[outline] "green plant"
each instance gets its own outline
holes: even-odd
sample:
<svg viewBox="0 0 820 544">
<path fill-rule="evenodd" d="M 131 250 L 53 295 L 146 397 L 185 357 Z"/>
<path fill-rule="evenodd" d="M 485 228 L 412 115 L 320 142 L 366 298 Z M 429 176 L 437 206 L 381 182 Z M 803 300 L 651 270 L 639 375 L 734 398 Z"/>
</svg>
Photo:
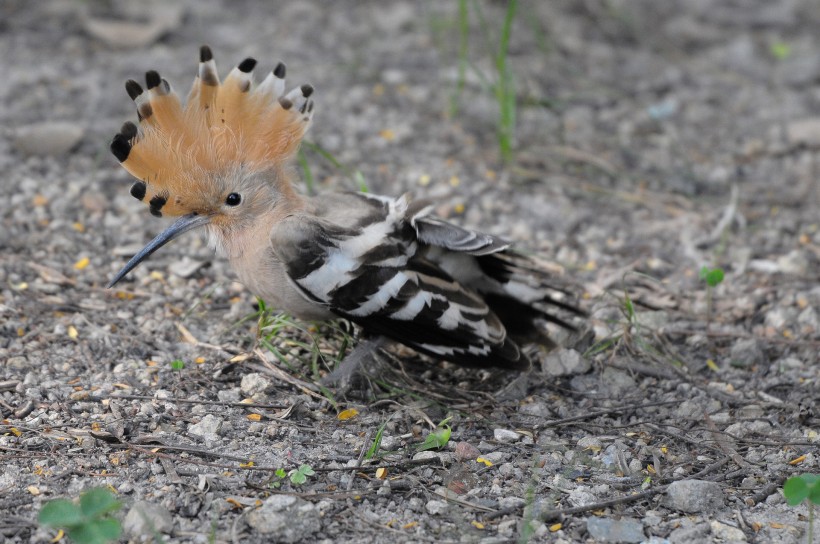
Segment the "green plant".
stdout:
<svg viewBox="0 0 820 544">
<path fill-rule="evenodd" d="M 517 0 L 508 0 L 507 9 L 498 50 L 495 60 L 497 76 L 495 87 L 495 94 L 500 110 L 498 133 L 499 145 L 502 158 L 505 162 L 511 162 L 512 156 L 516 117 L 516 100 L 514 83 L 511 70 L 508 64 L 508 50 L 512 23 L 516 10 Z"/>
<path fill-rule="evenodd" d="M 622 350 L 634 357 L 646 357 L 659 363 L 681 366 L 681 358 L 664 338 L 663 334 L 640 318 L 636 307 L 625 285 L 622 297 L 618 298 L 620 312 L 623 318 L 612 323 L 616 327 L 610 335 L 594 344 L 583 353 L 583 357 L 591 357 L 612 349 L 611 357 L 615 357 Z M 658 281 L 650 276 L 640 273 L 629 273 L 651 281 Z M 607 292 L 609 296 L 616 297 L 615 293 Z"/>
<path fill-rule="evenodd" d="M 279 488 L 281 485 L 281 481 L 288 475 L 284 468 L 278 468 L 274 473 L 274 478 L 271 480 L 270 485 L 275 488 Z"/>
<path fill-rule="evenodd" d="M 776 41 L 770 45 L 770 53 L 776 60 L 781 61 L 785 60 L 792 54 L 791 46 L 787 43 L 780 41 Z"/>
<path fill-rule="evenodd" d="M 180 360 L 181 359 L 177 359 L 170 362 L 171 369 L 175 371 L 180 371 L 184 369 L 185 365 L 184 361 Z"/>
<path fill-rule="evenodd" d="M 373 458 L 378 452 L 380 447 L 383 436 L 384 430 L 387 424 L 391 419 L 390 417 L 382 423 L 379 427 L 376 433 L 372 443 L 369 449 L 365 454 L 365 459 L 369 460 Z"/>
<path fill-rule="evenodd" d="M 313 476 L 315 472 L 310 465 L 302 464 L 296 469 L 291 470 L 288 474 L 290 479 L 291 483 L 295 485 L 299 485 L 304 484 L 307 480 L 307 476 Z"/>
<path fill-rule="evenodd" d="M 451 434 L 451 428 L 447 424 L 451 418 L 447 418 L 439 423 L 435 430 L 428 434 L 423 443 L 418 446 L 418 451 L 424 451 L 434 449 L 439 449 L 445 446 L 449 441 Z"/>
<path fill-rule="evenodd" d="M 499 108 L 497 135 L 500 154 L 503 161 L 508 164 L 513 158 L 517 102 L 513 74 L 508 62 L 509 45 L 512 34 L 512 25 L 517 9 L 517 0 L 507 0 L 505 14 L 496 45 L 487 45 L 491 49 L 494 71 L 492 81 L 473 64 L 468 60 L 469 44 L 469 9 L 467 0 L 459 0 L 459 6 L 457 26 L 459 39 L 458 46 L 458 72 L 456 86 L 450 98 L 450 114 L 455 115 L 458 109 L 458 100 L 465 85 L 466 68 L 469 64 L 486 88 L 492 91 Z M 486 37 L 492 36 L 493 31 L 483 13 L 481 3 L 473 1 L 472 5 L 482 33 Z"/>
<path fill-rule="evenodd" d="M 791 506 L 796 506 L 806 501 L 809 516 L 807 534 L 807 543 L 812 544 L 813 540 L 814 507 L 820 505 L 820 475 L 816 474 L 804 474 L 787 479 L 782 490 L 787 503 Z"/>
<path fill-rule="evenodd" d="M 707 325 L 711 322 L 711 318 L 713 313 L 713 289 L 724 280 L 724 273 L 723 269 L 718 267 L 714 268 L 703 266 L 699 272 L 699 278 L 706 283 L 707 289 Z"/>
<path fill-rule="evenodd" d="M 94 488 L 82 493 L 77 501 L 62 499 L 50 501 L 43 506 L 38 517 L 40 523 L 46 526 L 65 530 L 71 539 L 80 544 L 102 544 L 115 540 L 120 536 L 122 528 L 118 520 L 109 515 L 120 509 L 122 505 L 107 488 Z"/>
<path fill-rule="evenodd" d="M 299 154 L 299 162 L 305 176 L 305 180 L 309 194 L 313 192 L 314 177 L 308 163 L 306 154 L 303 150 L 308 150 L 315 153 L 328 162 L 335 168 L 339 170 L 356 184 L 358 190 L 362 192 L 368 192 L 368 188 L 364 176 L 361 171 L 341 162 L 332 154 L 314 142 L 303 141 Z"/>
</svg>

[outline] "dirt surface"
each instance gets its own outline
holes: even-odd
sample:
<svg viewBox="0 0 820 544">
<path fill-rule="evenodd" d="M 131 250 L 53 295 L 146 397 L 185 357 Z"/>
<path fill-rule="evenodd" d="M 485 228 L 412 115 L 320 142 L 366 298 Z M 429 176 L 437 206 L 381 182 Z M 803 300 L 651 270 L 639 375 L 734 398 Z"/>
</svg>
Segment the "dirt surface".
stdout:
<svg viewBox="0 0 820 544">
<path fill-rule="evenodd" d="M 36 523 L 43 502 L 102 485 L 117 491 L 128 538 L 134 541 L 197 542 L 339 541 L 344 542 L 805 542 L 806 508 L 787 506 L 780 490 L 785 477 L 818 470 L 820 255 L 818 152 L 820 145 L 820 10 L 815 2 L 654 2 L 519 2 L 508 53 L 517 93 L 515 159 L 504 165 L 498 154 L 498 104 L 490 87 L 506 4 L 471 1 L 467 56 L 459 56 L 458 2 L 184 2 L 160 9 L 141 3 L 119 12 L 106 2 L 6 0 L 0 7 L 0 120 L 0 414 L 0 541 L 47 542 L 56 532 Z M 164 225 L 128 194 L 129 178 L 106 148 L 123 121 L 136 118 L 122 83 L 153 68 L 186 93 L 202 43 L 212 45 L 222 75 L 247 55 L 260 59 L 259 71 L 286 61 L 290 85 L 308 81 L 316 87 L 317 110 L 309 138 L 346 166 L 339 169 L 311 149 L 305 153 L 318 190 L 354 189 L 363 178 L 371 192 L 435 197 L 442 216 L 518 241 L 518 246 L 562 265 L 584 293 L 596 344 L 573 345 L 549 355 L 536 351 L 537 368 L 527 375 L 464 370 L 394 350 L 389 374 L 367 391 L 367 399 L 336 399 L 312 385 L 345 346 L 339 326 L 274 324 L 263 330 L 281 357 L 259 342 L 253 298 L 195 234 L 162 250 L 115 290 L 105 290 L 107 280 Z M 453 434 L 445 448 L 419 453 L 424 437 L 446 418 Z M 726 278 L 709 293 L 698 273 L 703 266 L 723 268 Z M 314 471 L 301 486 L 278 476 L 306 464 Z M 363 455 L 379 435 L 382 446 L 373 460 Z M 359 413 L 346 421 L 336 415 L 352 407 Z M 465 67 L 460 93 L 460 57 Z"/>
</svg>

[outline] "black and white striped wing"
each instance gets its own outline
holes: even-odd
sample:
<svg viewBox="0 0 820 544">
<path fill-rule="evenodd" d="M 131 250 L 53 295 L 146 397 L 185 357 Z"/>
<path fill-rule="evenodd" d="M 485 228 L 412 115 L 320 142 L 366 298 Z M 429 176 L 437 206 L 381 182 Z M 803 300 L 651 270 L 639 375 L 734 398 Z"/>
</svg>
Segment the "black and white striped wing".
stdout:
<svg viewBox="0 0 820 544">
<path fill-rule="evenodd" d="M 463 287 L 437 265 L 419 255 L 419 246 L 414 229 L 404 221 L 401 211 L 392 207 L 385 218 L 362 227 L 341 232 L 333 232 L 319 221 L 303 218 L 291 228 L 303 233 L 290 236 L 302 250 L 279 251 L 290 279 L 306 298 L 323 305 L 335 314 L 353 321 L 371 332 L 383 335 L 432 356 L 471 366 L 502 366 L 510 368 L 528 368 L 529 362 L 514 343 L 507 339 L 504 326 L 479 295 Z"/>
</svg>

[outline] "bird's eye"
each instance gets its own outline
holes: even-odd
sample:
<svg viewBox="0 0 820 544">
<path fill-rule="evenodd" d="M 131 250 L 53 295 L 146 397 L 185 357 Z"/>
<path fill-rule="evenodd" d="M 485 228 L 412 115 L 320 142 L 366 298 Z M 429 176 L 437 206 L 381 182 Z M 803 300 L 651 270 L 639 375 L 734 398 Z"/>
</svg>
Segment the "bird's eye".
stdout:
<svg viewBox="0 0 820 544">
<path fill-rule="evenodd" d="M 225 203 L 229 206 L 236 206 L 240 204 L 242 199 L 241 195 L 237 193 L 231 193 L 225 198 Z"/>
</svg>

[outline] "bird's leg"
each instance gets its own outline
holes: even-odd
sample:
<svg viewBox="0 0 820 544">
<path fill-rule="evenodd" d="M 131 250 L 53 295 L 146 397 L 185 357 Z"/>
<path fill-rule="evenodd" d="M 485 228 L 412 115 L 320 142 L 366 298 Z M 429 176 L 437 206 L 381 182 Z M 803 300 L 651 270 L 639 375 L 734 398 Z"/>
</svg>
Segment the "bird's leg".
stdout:
<svg viewBox="0 0 820 544">
<path fill-rule="evenodd" d="M 354 389 L 364 389 L 370 375 L 379 375 L 379 366 L 384 359 L 380 349 L 390 341 L 385 336 L 363 336 L 352 351 L 344 358 L 336 369 L 322 379 L 322 384 L 334 387 L 339 395 L 344 396 Z"/>
</svg>

